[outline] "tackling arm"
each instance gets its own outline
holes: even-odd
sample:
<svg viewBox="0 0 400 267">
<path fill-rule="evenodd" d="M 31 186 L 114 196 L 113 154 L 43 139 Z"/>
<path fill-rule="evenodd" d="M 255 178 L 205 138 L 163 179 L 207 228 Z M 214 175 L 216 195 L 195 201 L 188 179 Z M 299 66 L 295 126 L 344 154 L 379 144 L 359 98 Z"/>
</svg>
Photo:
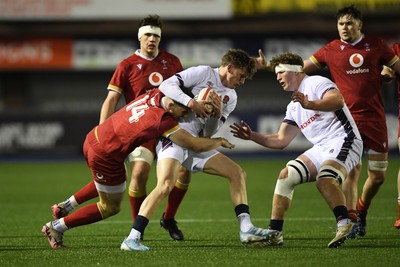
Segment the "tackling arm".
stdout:
<svg viewBox="0 0 400 267">
<path fill-rule="evenodd" d="M 234 148 L 234 145 L 224 138 L 207 138 L 195 137 L 183 129 L 179 129 L 167 137 L 172 141 L 178 145 L 196 152 L 202 152 L 211 150 L 217 148 L 221 146 L 227 148 Z"/>
<path fill-rule="evenodd" d="M 206 108 L 195 100 L 195 99 L 186 94 L 180 87 L 180 83 L 177 76 L 175 75 L 174 75 L 169 78 L 165 80 L 160 84 L 159 89 L 163 94 L 184 105 L 188 107 L 198 116 L 202 118 L 204 118 L 208 116 L 208 112 Z"/>
</svg>

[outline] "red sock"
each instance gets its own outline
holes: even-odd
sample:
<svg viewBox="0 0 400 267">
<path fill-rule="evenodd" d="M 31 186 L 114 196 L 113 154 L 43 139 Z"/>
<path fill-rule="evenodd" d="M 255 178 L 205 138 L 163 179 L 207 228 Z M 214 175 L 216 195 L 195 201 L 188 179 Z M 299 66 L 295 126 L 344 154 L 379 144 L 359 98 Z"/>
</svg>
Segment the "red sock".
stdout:
<svg viewBox="0 0 400 267">
<path fill-rule="evenodd" d="M 370 204 L 366 204 L 362 199 L 361 196 L 358 200 L 356 208 L 359 213 L 363 213 L 367 212 L 368 208 L 369 208 Z"/>
<path fill-rule="evenodd" d="M 358 220 L 357 214 L 356 211 L 357 210 L 351 209 L 347 211 L 349 212 L 348 213 L 350 220 L 351 218 L 351 221 L 356 223 Z"/>
<path fill-rule="evenodd" d="M 93 180 L 91 182 L 86 185 L 77 192 L 74 195 L 75 199 L 79 205 L 80 204 L 81 204 L 96 197 L 98 197 L 98 193 Z"/>
<path fill-rule="evenodd" d="M 73 213 L 65 217 L 64 218 L 64 222 L 67 227 L 70 228 L 89 224 L 102 220 L 102 216 L 100 211 L 97 205 L 97 203 L 93 203 L 78 209 Z"/>
<path fill-rule="evenodd" d="M 131 206 L 132 219 L 134 222 L 139 212 L 141 205 L 145 199 L 147 195 L 146 193 L 145 195 L 138 197 L 133 196 L 129 195 L 130 206 Z"/>
<path fill-rule="evenodd" d="M 181 203 L 187 191 L 187 187 L 186 189 L 181 189 L 175 186 L 169 195 L 164 216 L 164 219 L 169 219 L 174 218 Z"/>
</svg>

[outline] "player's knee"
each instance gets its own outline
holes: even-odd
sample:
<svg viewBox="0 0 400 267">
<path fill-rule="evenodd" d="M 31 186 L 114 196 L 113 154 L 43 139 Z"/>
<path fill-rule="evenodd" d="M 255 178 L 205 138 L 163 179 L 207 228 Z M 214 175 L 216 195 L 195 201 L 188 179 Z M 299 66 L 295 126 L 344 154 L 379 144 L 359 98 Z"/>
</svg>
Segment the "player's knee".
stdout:
<svg viewBox="0 0 400 267">
<path fill-rule="evenodd" d="M 157 190 L 159 193 L 160 197 L 165 198 L 166 198 L 173 189 L 175 185 L 175 181 L 174 183 L 173 179 L 165 179 L 164 182 L 159 185 L 157 185 Z"/>
<path fill-rule="evenodd" d="M 292 199 L 293 195 L 294 187 L 299 184 L 310 181 L 310 174 L 308 168 L 301 160 L 297 159 L 296 160 L 292 160 L 287 163 L 286 168 L 281 171 L 279 179 L 277 181 L 274 194 L 280 195 Z"/>
<path fill-rule="evenodd" d="M 386 172 L 389 163 L 387 162 L 389 161 L 377 161 L 369 160 L 368 163 L 368 169 L 372 171 L 381 172 Z"/>
<path fill-rule="evenodd" d="M 228 178 L 232 181 L 236 181 L 235 180 L 240 183 L 246 183 L 247 175 L 245 171 L 238 165 L 237 166 L 237 167 L 230 172 L 230 177 Z"/>
<path fill-rule="evenodd" d="M 342 183 L 346 177 L 340 170 L 332 166 L 328 165 L 325 165 L 321 167 L 316 178 L 317 180 L 317 181 L 321 179 L 333 179 L 337 181 L 339 185 L 340 184 L 343 184 Z"/>
<path fill-rule="evenodd" d="M 375 161 L 369 160 L 368 162 L 369 176 L 374 184 L 379 186 L 383 184 L 385 179 L 386 172 L 388 165 L 388 161 Z"/>
<path fill-rule="evenodd" d="M 136 162 L 145 162 L 149 165 L 151 165 L 154 159 L 154 157 L 153 152 L 146 148 L 141 146 L 140 146 L 136 148 L 128 155 L 128 161 L 132 163 L 133 164 Z"/>
<path fill-rule="evenodd" d="M 179 174 L 177 183 L 184 184 L 184 185 L 188 185 L 191 181 L 191 174 L 186 168 L 182 167 L 181 168 L 179 171 Z"/>
<path fill-rule="evenodd" d="M 121 209 L 120 205 L 117 205 L 112 203 L 98 202 L 97 204 L 102 215 L 103 219 L 110 217 L 119 213 Z"/>
</svg>

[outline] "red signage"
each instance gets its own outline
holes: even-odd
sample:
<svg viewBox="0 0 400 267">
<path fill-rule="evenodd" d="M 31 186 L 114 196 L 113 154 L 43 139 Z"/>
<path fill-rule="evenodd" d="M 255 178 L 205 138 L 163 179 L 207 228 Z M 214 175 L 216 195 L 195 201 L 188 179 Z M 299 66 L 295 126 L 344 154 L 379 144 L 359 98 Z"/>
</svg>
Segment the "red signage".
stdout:
<svg viewBox="0 0 400 267">
<path fill-rule="evenodd" d="M 73 40 L 69 38 L 20 38 L 22 39 L 14 38 L 5 38 L 0 40 L 0 69 L 6 69 L 10 70 L 17 69 L 70 69 L 72 62 L 72 54 Z"/>
</svg>

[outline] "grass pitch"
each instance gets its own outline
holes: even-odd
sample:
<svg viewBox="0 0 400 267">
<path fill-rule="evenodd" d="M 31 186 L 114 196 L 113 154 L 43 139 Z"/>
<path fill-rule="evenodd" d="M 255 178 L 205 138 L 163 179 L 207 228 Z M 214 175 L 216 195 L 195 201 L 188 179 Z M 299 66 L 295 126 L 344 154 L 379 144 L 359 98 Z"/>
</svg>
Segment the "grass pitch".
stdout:
<svg viewBox="0 0 400 267">
<path fill-rule="evenodd" d="M 375 266 L 400 266 L 399 248 L 400 244 L 400 232 L 392 227 L 397 214 L 397 200 L 396 179 L 400 159 L 392 159 L 388 168 L 387 179 L 371 206 L 368 217 L 368 231 L 365 237 L 347 241 L 340 249 L 328 249 L 327 244 L 334 236 L 335 228 L 335 218 L 313 183 L 301 185 L 296 188 L 292 206 L 288 212 L 284 227 L 284 236 L 285 246 L 281 248 L 249 248 L 242 245 L 239 240 L 239 228 L 229 196 L 228 182 L 222 178 L 201 173 L 194 175 L 190 188 L 176 218 L 187 240 L 182 242 L 173 241 L 165 230 L 160 227 L 158 222 L 165 206 L 165 200 L 146 229 L 144 244 L 152 249 L 147 252 L 126 252 L 119 249 L 120 244 L 131 228 L 131 217 L 127 196 L 124 200 L 121 213 L 102 222 L 69 230 L 64 234 L 64 242 L 67 248 L 60 250 L 52 250 L 41 232 L 42 225 L 51 220 L 50 206 L 65 199 L 90 180 L 89 170 L 83 161 L 69 162 L 0 163 L 0 266 L 190 266 Z M 252 221 L 257 226 L 264 227 L 268 225 L 271 209 L 271 200 L 277 175 L 287 161 L 266 159 L 254 161 L 237 161 L 248 173 L 247 190 Z M 152 189 L 155 183 L 155 173 L 153 168 L 147 191 Z M 360 186 L 366 180 L 364 171 Z"/>
</svg>

